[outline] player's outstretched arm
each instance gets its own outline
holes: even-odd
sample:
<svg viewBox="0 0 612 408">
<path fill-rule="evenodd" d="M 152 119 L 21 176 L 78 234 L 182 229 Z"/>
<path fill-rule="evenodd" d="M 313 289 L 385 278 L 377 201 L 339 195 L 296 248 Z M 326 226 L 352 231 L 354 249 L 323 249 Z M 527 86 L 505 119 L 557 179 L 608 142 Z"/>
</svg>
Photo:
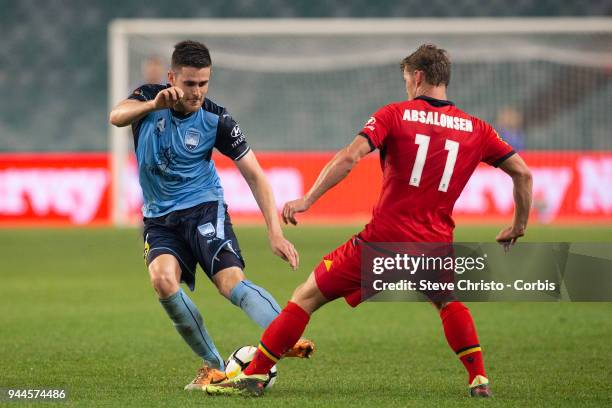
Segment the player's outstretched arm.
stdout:
<svg viewBox="0 0 612 408">
<path fill-rule="evenodd" d="M 112 125 L 119 127 L 127 126 L 138 120 L 154 110 L 173 108 L 179 103 L 184 94 L 180 88 L 174 87 L 170 87 L 159 92 L 153 100 L 146 101 L 142 101 L 131 99 L 125 99 L 114 107 L 111 111 L 109 116 L 109 120 Z"/>
<path fill-rule="evenodd" d="M 248 184 L 263 215 L 266 223 L 270 245 L 273 253 L 280 257 L 289 263 L 292 269 L 296 270 L 299 265 L 299 255 L 292 243 L 285 239 L 280 224 L 278 216 L 274 197 L 272 189 L 252 150 L 235 162 L 235 163 Z"/>
<path fill-rule="evenodd" d="M 283 209 L 283 221 L 287 224 L 297 225 L 296 214 L 307 211 L 322 195 L 345 178 L 359 161 L 363 157 L 371 151 L 371 147 L 368 140 L 361 136 L 357 136 L 352 143 L 340 151 L 325 165 L 314 184 L 305 196 L 299 199 L 286 203 Z"/>
<path fill-rule="evenodd" d="M 502 170 L 512 177 L 515 208 L 513 222 L 511 226 L 504 229 L 497 235 L 496 240 L 503 245 L 506 250 L 515 243 L 518 238 L 523 236 L 527 226 L 529 214 L 532 202 L 532 176 L 530 171 L 526 164 L 518 154 L 514 154 L 503 162 L 500 166 Z"/>
</svg>

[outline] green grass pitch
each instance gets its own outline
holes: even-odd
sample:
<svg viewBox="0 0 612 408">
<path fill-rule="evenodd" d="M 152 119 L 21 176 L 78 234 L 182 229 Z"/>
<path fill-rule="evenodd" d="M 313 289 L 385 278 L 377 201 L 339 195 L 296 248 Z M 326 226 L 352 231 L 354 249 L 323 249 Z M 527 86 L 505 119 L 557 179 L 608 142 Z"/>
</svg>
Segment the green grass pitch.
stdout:
<svg viewBox="0 0 612 408">
<path fill-rule="evenodd" d="M 513 407 L 612 406 L 612 362 L 612 303 L 470 303 L 477 324 L 495 397 L 489 401 L 474 401 L 468 398 L 464 369 L 446 345 L 439 319 L 431 305 L 420 303 L 367 303 L 354 310 L 340 300 L 325 307 L 314 316 L 305 334 L 316 342 L 319 349 L 311 361 L 282 360 L 277 384 L 263 399 L 257 400 L 218 398 L 183 391 L 183 386 L 192 379 L 200 363 L 178 336 L 153 294 L 141 256 L 142 242 L 137 229 L 68 229 L 60 230 L 0 230 L 0 387 L 35 388 L 68 388 L 68 401 L 58 406 L 166 407 L 307 406 L 331 407 L 416 406 L 455 407 L 480 405 Z M 301 253 L 301 268 L 295 273 L 269 252 L 263 228 L 236 228 L 247 263 L 248 278 L 266 287 L 282 305 L 324 254 L 346 240 L 358 227 L 309 227 L 287 228 L 287 234 Z M 192 295 L 224 357 L 239 345 L 256 344 L 262 331 L 216 292 L 201 273 L 196 292 Z M 612 241 L 612 227 L 568 228 L 532 227 L 527 238 L 533 241 Z M 456 241 L 492 241 L 498 228 L 458 228 Z M 28 406 L 22 403 L 9 406 Z"/>
</svg>

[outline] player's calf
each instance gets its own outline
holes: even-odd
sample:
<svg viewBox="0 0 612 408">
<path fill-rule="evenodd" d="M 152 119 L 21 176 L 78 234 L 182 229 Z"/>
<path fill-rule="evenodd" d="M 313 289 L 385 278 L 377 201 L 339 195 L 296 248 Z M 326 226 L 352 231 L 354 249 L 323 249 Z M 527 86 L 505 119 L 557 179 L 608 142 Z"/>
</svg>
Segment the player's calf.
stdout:
<svg viewBox="0 0 612 408">
<path fill-rule="evenodd" d="M 158 296 L 160 299 L 167 298 L 178 291 L 180 287 L 179 285 L 181 270 L 178 261 L 174 256 L 167 254 L 161 254 L 153 259 L 148 266 L 148 269 L 151 283 Z"/>
<path fill-rule="evenodd" d="M 250 281 L 245 279 L 238 282 L 231 290 L 229 298 L 233 304 L 240 308 L 246 313 L 249 318 L 263 328 L 267 328 L 272 321 L 277 317 L 281 309 L 272 295 L 266 290 Z"/>
<path fill-rule="evenodd" d="M 159 299 L 160 303 L 172 321 L 176 330 L 195 353 L 212 367 L 216 367 L 223 369 L 224 363 L 212 339 L 207 330 L 202 316 L 195 305 L 181 288 L 176 293 L 167 298 Z"/>
<path fill-rule="evenodd" d="M 487 378 L 484 366 L 482 351 L 478 338 L 474 322 L 469 310 L 462 302 L 450 302 L 440 310 L 440 315 L 444 330 L 445 335 L 449 345 L 463 364 L 468 374 L 468 384 L 472 384 L 476 377 Z"/>
</svg>

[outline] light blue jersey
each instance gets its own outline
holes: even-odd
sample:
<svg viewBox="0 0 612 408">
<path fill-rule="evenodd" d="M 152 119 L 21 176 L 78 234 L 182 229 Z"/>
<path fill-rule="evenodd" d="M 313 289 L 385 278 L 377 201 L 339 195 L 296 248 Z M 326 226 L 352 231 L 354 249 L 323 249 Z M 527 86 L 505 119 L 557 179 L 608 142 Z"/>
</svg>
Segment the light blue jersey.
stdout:
<svg viewBox="0 0 612 408">
<path fill-rule="evenodd" d="M 199 110 L 188 115 L 183 115 L 170 109 L 153 111 L 132 125 L 140 182 L 144 197 L 143 214 L 146 218 L 158 217 L 174 211 L 193 207 L 204 202 L 216 201 L 223 202 L 223 191 L 212 157 L 213 147 L 234 160 L 242 158 L 250 149 L 238 125 L 225 109 L 206 99 Z M 132 93 L 129 98 L 145 101 L 154 99 L 158 92 L 168 87 L 163 85 L 143 85 Z"/>
</svg>

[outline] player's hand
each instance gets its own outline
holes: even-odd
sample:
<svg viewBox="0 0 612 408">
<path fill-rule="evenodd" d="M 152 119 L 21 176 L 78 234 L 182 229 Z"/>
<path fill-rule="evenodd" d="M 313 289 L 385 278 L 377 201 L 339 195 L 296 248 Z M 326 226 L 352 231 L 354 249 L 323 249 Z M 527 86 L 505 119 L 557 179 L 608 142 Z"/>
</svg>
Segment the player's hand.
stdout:
<svg viewBox="0 0 612 408">
<path fill-rule="evenodd" d="M 301 198 L 286 203 L 283 208 L 282 215 L 283 222 L 286 224 L 290 223 L 297 226 L 297 221 L 295 217 L 296 214 L 307 211 L 309 209 L 310 205 L 305 198 Z"/>
<path fill-rule="evenodd" d="M 159 92 L 156 97 L 154 101 L 155 110 L 171 108 L 174 108 L 184 96 L 184 91 L 177 87 L 170 87 Z"/>
<path fill-rule="evenodd" d="M 299 263 L 299 255 L 293 244 L 286 239 L 281 235 L 275 235 L 269 237 L 270 245 L 273 253 L 289 263 L 293 270 L 297 270 Z"/>
<path fill-rule="evenodd" d="M 523 236 L 525 232 L 525 228 L 518 228 L 511 226 L 501 230 L 497 236 L 496 241 L 501 244 L 506 252 L 509 251 L 512 246 L 516 243 L 517 239 Z"/>
</svg>

